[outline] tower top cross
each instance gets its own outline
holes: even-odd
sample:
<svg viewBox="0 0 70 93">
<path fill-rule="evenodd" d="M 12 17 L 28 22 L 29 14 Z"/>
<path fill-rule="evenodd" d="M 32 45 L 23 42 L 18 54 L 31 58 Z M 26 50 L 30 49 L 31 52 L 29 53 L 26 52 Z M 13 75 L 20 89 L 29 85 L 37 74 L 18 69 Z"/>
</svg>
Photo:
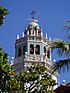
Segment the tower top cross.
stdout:
<svg viewBox="0 0 70 93">
<path fill-rule="evenodd" d="M 35 13 L 37 13 L 33 10 L 31 13 L 32 17 L 32 19 L 34 19 Z"/>
</svg>

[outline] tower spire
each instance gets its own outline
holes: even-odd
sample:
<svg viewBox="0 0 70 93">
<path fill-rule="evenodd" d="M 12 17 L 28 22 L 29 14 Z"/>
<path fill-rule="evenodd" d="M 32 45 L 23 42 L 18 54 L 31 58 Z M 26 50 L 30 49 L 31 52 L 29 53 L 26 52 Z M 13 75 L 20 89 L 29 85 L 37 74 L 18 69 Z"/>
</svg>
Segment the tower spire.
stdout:
<svg viewBox="0 0 70 93">
<path fill-rule="evenodd" d="M 33 10 L 30 14 L 32 17 L 32 19 L 27 19 L 33 21 L 33 22 L 37 22 L 39 21 L 35 19 L 35 13 L 37 13 Z"/>
<path fill-rule="evenodd" d="M 31 12 L 32 18 L 34 21 L 34 17 L 36 12 L 34 10 Z"/>
</svg>

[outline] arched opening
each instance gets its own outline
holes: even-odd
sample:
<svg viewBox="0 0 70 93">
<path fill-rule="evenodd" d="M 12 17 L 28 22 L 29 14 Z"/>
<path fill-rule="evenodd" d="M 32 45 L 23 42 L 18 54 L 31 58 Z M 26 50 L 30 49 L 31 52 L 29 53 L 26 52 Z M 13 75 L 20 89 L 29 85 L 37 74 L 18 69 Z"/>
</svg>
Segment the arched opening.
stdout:
<svg viewBox="0 0 70 93">
<path fill-rule="evenodd" d="M 31 30 L 29 30 L 29 35 L 31 35 Z"/>
<path fill-rule="evenodd" d="M 47 56 L 50 60 L 50 50 L 48 48 L 47 54 Z"/>
<path fill-rule="evenodd" d="M 36 45 L 35 52 L 36 54 L 40 54 L 40 46 L 38 45 Z"/>
<path fill-rule="evenodd" d="M 23 47 L 23 55 L 25 55 L 25 44 Z"/>
<path fill-rule="evenodd" d="M 30 54 L 34 54 L 34 45 L 32 43 L 30 46 Z"/>
<path fill-rule="evenodd" d="M 18 56 L 19 58 L 22 54 L 22 50 L 20 46 L 18 49 Z"/>
<path fill-rule="evenodd" d="M 44 53 L 46 56 L 46 47 L 44 47 Z"/>
<path fill-rule="evenodd" d="M 41 36 L 41 30 L 39 30 L 38 33 L 39 36 Z"/>
</svg>

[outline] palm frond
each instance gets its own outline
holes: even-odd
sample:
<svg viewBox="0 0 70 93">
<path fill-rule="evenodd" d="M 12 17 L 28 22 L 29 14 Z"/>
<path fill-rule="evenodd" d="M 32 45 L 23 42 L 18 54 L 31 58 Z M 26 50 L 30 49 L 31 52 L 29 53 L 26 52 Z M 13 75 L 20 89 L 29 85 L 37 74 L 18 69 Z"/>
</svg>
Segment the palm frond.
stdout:
<svg viewBox="0 0 70 93">
<path fill-rule="evenodd" d="M 53 41 L 53 42 L 51 46 L 52 50 L 57 49 L 58 49 L 58 52 L 61 56 L 63 53 L 68 54 L 70 53 L 70 44 L 65 42 L 66 41 L 60 40 L 57 40 Z"/>
<path fill-rule="evenodd" d="M 70 66 L 70 58 L 62 60 L 60 60 L 56 62 L 53 66 L 53 72 L 57 70 L 60 71 L 68 71 Z"/>
</svg>

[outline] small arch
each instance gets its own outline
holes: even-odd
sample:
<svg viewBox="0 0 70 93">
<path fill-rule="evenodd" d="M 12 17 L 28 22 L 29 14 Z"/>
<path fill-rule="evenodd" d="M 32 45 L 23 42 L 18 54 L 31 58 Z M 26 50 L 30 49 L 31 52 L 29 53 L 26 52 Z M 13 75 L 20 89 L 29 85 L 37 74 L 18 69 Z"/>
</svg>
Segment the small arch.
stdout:
<svg viewBox="0 0 70 93">
<path fill-rule="evenodd" d="M 32 35 L 34 35 L 34 29 L 32 32 Z"/>
<path fill-rule="evenodd" d="M 38 35 L 41 36 L 41 30 L 38 30 Z"/>
<path fill-rule="evenodd" d="M 32 43 L 30 46 L 30 54 L 34 54 L 34 45 Z"/>
<path fill-rule="evenodd" d="M 18 56 L 19 58 L 22 54 L 22 50 L 20 46 L 18 49 Z"/>
<path fill-rule="evenodd" d="M 40 54 L 40 46 L 38 45 L 36 45 L 35 52 L 36 54 Z"/>
<path fill-rule="evenodd" d="M 46 47 L 44 47 L 44 52 L 46 55 Z"/>
<path fill-rule="evenodd" d="M 25 46 L 25 44 L 23 47 L 23 55 L 25 55 L 25 49 L 26 51 Z"/>
<path fill-rule="evenodd" d="M 48 48 L 47 54 L 47 56 L 50 60 L 50 50 Z"/>
<path fill-rule="evenodd" d="M 29 30 L 29 35 L 31 35 L 31 30 Z"/>
</svg>

